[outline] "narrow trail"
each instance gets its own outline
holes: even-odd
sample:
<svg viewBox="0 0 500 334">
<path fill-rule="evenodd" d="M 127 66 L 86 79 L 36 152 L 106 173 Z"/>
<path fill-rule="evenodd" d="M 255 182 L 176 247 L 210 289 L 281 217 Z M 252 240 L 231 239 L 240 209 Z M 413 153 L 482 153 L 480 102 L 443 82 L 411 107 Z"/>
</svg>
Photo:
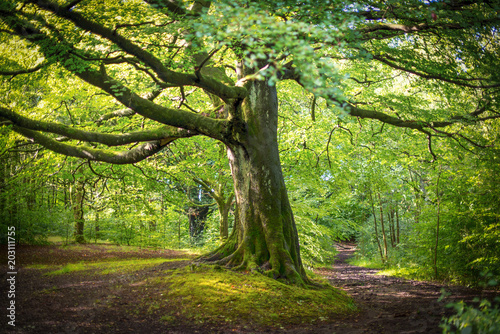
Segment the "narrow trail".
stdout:
<svg viewBox="0 0 500 334">
<path fill-rule="evenodd" d="M 377 270 L 359 267 L 348 264 L 346 260 L 354 254 L 356 248 L 355 244 L 344 243 L 337 247 L 339 254 L 332 269 L 323 269 L 319 272 L 326 277 L 333 285 L 341 288 L 351 295 L 362 310 L 360 314 L 353 318 L 344 320 L 337 324 L 331 324 L 326 328 L 319 328 L 314 333 L 341 333 L 345 334 L 364 333 L 400 333 L 404 334 L 417 333 L 443 333 L 439 326 L 442 317 L 452 315 L 452 310 L 445 308 L 446 304 L 453 300 L 461 300 L 472 301 L 473 297 L 481 296 L 481 292 L 463 287 L 455 286 L 446 286 L 431 282 L 421 282 L 386 276 L 376 275 Z M 446 301 L 437 302 L 443 288 L 452 294 Z"/>
</svg>

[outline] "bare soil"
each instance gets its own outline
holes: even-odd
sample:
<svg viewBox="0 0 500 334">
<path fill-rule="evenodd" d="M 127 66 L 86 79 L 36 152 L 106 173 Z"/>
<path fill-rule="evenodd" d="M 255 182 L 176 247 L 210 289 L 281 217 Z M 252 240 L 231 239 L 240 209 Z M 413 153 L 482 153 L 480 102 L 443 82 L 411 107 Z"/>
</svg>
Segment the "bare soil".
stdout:
<svg viewBox="0 0 500 334">
<path fill-rule="evenodd" d="M 448 315 L 452 312 L 444 307 L 450 300 L 438 302 L 442 287 L 452 294 L 453 299 L 470 301 L 477 296 L 483 296 L 485 292 L 454 286 L 445 286 L 435 283 L 414 281 L 375 275 L 376 271 L 350 265 L 345 261 L 355 251 L 355 244 L 344 243 L 338 247 L 340 251 L 334 267 L 316 270 L 334 285 L 348 292 L 355 300 L 361 311 L 353 317 L 298 327 L 286 326 L 280 329 L 272 328 L 244 327 L 238 324 L 206 323 L 196 324 L 181 318 L 166 322 L 161 320 L 161 312 L 148 309 L 143 305 L 153 305 L 160 292 L 153 286 L 144 285 L 144 278 L 165 275 L 166 270 L 178 268 L 187 265 L 189 261 L 167 262 L 128 274 L 102 274 L 96 271 L 80 271 L 54 276 L 44 276 L 47 270 L 27 268 L 30 264 L 49 264 L 60 265 L 82 261 L 86 262 L 132 258 L 161 258 L 172 259 L 187 258 L 187 254 L 177 251 L 144 249 L 133 252 L 110 252 L 97 245 L 87 245 L 76 251 L 52 246 L 37 247 L 31 246 L 18 246 L 16 250 L 17 270 L 15 290 L 16 327 L 7 325 L 6 311 L 8 299 L 7 268 L 2 266 L 1 285 L 1 329 L 7 328 L 7 332 L 18 333 L 175 333 L 183 334 L 196 333 L 344 333 L 440 333 L 439 324 L 443 316 Z M 2 246 L 2 257 L 6 259 L 6 248 Z M 492 298 L 495 293 L 491 291 L 485 294 Z"/>
</svg>

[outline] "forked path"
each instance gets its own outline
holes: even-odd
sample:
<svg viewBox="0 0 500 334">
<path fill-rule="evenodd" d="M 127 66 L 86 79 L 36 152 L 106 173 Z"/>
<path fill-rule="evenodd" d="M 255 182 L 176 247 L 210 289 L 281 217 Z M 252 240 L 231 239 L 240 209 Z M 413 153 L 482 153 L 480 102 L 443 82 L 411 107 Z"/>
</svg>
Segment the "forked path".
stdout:
<svg viewBox="0 0 500 334">
<path fill-rule="evenodd" d="M 443 333 L 439 326 L 442 318 L 451 314 L 451 310 L 444 307 L 450 300 L 462 300 L 471 301 L 474 297 L 481 296 L 481 292 L 457 286 L 446 286 L 430 282 L 422 282 L 377 275 L 377 270 L 364 268 L 351 265 L 345 261 L 355 252 L 355 244 L 344 243 L 337 246 L 339 253 L 332 270 L 328 269 L 321 270 L 321 274 L 325 276 L 333 285 L 341 288 L 351 295 L 362 310 L 360 314 L 350 319 L 346 319 L 334 325 L 330 324 L 327 328 L 317 328 L 316 333 L 437 333 Z M 443 288 L 452 294 L 446 301 L 438 302 Z"/>
</svg>

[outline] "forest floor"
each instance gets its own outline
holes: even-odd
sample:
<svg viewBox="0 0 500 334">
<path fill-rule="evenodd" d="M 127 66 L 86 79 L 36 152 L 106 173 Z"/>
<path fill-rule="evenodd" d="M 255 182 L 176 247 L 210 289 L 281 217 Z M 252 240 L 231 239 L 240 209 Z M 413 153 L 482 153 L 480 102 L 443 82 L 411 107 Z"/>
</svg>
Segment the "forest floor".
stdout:
<svg viewBox="0 0 500 334">
<path fill-rule="evenodd" d="M 195 322 L 180 318 L 172 319 L 162 319 L 159 308 L 154 302 L 161 291 L 144 283 L 146 279 L 165 274 L 169 270 L 179 268 L 188 264 L 192 255 L 177 251 L 143 249 L 121 252 L 115 248 L 110 249 L 99 245 L 87 245 L 69 249 L 56 246 L 20 246 L 16 248 L 17 271 L 15 287 L 16 327 L 5 324 L 6 316 L 2 315 L 2 327 L 13 333 L 174 333 L 182 334 L 197 333 L 347 333 L 440 333 L 439 324 L 443 316 L 450 315 L 452 311 L 445 308 L 445 304 L 452 300 L 472 301 L 473 297 L 481 296 L 485 293 L 458 286 L 446 286 L 429 282 L 420 282 L 376 275 L 376 270 L 349 265 L 346 261 L 355 251 L 355 244 L 342 243 L 339 247 L 338 258 L 332 267 L 319 269 L 315 271 L 329 280 L 333 286 L 339 287 L 352 296 L 360 309 L 359 313 L 348 318 L 319 322 L 308 325 L 284 325 L 279 328 L 266 328 L 219 322 Z M 3 267 L 1 280 L 2 295 L 8 291 L 7 280 L 7 269 Z M 452 294 L 446 301 L 438 302 L 442 287 Z M 145 261 L 152 259 L 160 260 L 157 265 L 142 267 Z M 5 312 L 8 299 L 2 296 L 0 308 Z M 135 266 L 134 270 L 122 271 L 120 264 L 129 267 Z M 60 267 L 61 274 L 46 275 Z M 85 270 L 78 270 L 76 263 L 85 264 Z M 103 261 L 109 260 L 109 266 L 102 266 Z M 495 292 L 488 292 L 490 298 Z M 68 263 L 76 264 L 72 268 Z M 7 252 L 2 247 L 2 254 Z"/>
</svg>

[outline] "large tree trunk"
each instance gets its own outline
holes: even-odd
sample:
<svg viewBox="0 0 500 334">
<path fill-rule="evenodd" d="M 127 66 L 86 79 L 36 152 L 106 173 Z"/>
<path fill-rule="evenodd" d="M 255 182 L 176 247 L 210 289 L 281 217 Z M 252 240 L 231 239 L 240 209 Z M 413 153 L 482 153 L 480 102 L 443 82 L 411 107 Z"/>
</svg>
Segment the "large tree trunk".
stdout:
<svg viewBox="0 0 500 334">
<path fill-rule="evenodd" d="M 269 86 L 266 81 L 254 81 L 249 86 L 249 96 L 238 107 L 237 113 L 241 118 L 241 126 L 235 127 L 233 134 L 234 142 L 228 144 L 228 154 L 234 183 L 238 217 L 238 221 L 226 243 L 203 259 L 216 261 L 220 264 L 241 269 L 259 270 L 275 278 L 280 278 L 295 284 L 309 283 L 301 261 L 298 236 L 294 219 L 286 190 L 280 162 L 277 137 L 278 106 L 276 88 Z"/>
</svg>

